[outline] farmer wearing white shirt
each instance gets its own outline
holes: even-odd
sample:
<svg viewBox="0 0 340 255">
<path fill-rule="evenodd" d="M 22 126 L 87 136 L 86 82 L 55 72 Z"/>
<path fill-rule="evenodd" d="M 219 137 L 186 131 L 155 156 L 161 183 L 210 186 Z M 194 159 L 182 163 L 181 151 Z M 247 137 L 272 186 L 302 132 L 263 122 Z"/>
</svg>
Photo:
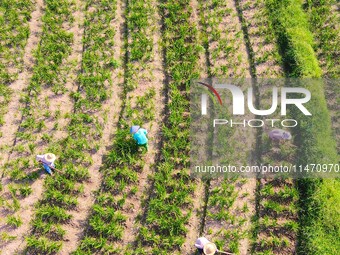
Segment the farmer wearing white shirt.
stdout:
<svg viewBox="0 0 340 255">
<path fill-rule="evenodd" d="M 52 169 L 55 170 L 55 168 L 54 161 L 56 160 L 56 156 L 54 154 L 50 153 L 47 153 L 43 155 L 38 155 L 36 156 L 36 160 L 43 164 L 43 166 L 47 174 L 51 175 L 53 174 Z"/>
<path fill-rule="evenodd" d="M 195 243 L 195 247 L 197 248 L 200 254 L 208 255 L 212 255 L 216 253 L 217 249 L 216 245 L 204 237 L 201 237 L 197 239 Z"/>
</svg>

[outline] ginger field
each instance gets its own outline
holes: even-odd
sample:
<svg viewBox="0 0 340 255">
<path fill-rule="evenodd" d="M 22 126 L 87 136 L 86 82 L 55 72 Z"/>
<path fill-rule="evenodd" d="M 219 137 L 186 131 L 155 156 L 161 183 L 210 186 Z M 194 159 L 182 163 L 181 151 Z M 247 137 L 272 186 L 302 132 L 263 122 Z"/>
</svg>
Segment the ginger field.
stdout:
<svg viewBox="0 0 340 255">
<path fill-rule="evenodd" d="M 77 0 L 0 0 L 0 255 L 18 254 L 39 255 L 58 254 L 65 255 L 116 254 L 123 255 L 198 254 L 194 245 L 197 237 L 204 236 L 215 243 L 218 249 L 232 254 L 285 255 L 289 254 L 314 255 L 340 255 L 340 178 L 235 178 L 200 178 L 191 176 L 190 161 L 190 88 L 193 80 L 219 78 L 249 78 L 255 93 L 255 104 L 265 109 L 270 107 L 268 88 L 260 82 L 262 78 L 324 78 L 323 86 L 313 83 L 307 87 L 312 96 L 308 106 L 315 118 L 308 126 L 306 117 L 297 111 L 290 111 L 287 118 L 294 118 L 303 123 L 291 131 L 294 139 L 284 143 L 271 143 L 265 128 L 232 129 L 227 133 L 228 149 L 224 160 L 241 164 L 281 164 L 339 163 L 340 140 L 339 85 L 334 79 L 340 78 L 340 2 L 336 0 Z M 129 131 L 133 124 L 148 129 L 149 147 L 147 152 L 138 149 Z M 52 176 L 45 173 L 35 155 L 48 153 L 57 154 L 56 171 Z M 245 119 L 260 118 L 246 111 Z"/>
</svg>

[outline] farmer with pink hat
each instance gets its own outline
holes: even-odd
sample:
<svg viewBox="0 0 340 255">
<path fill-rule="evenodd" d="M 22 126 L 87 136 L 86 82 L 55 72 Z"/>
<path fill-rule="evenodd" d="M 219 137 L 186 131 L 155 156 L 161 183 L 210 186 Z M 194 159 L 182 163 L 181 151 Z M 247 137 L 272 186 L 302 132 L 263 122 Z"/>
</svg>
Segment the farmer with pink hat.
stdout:
<svg viewBox="0 0 340 255">
<path fill-rule="evenodd" d="M 131 133 L 134 139 L 139 147 L 144 147 L 148 152 L 148 140 L 147 135 L 148 133 L 146 129 L 140 128 L 140 126 L 132 126 L 130 129 L 130 133 Z"/>
</svg>

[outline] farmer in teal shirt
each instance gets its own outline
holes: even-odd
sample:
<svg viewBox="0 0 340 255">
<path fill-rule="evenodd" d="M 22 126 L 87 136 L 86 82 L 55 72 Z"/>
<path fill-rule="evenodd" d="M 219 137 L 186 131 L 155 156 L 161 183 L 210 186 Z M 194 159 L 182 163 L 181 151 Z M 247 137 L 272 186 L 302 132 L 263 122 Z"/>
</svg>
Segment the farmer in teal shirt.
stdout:
<svg viewBox="0 0 340 255">
<path fill-rule="evenodd" d="M 140 128 L 140 126 L 132 126 L 130 129 L 130 133 L 132 134 L 134 139 L 139 147 L 144 147 L 148 152 L 148 141 L 147 134 L 148 134 L 146 129 Z"/>
</svg>

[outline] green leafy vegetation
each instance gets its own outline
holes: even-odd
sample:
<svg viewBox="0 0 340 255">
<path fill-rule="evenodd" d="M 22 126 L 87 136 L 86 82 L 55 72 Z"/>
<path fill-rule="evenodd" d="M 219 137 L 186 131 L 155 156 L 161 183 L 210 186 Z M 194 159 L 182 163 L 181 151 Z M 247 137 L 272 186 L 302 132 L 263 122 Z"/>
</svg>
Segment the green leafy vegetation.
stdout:
<svg viewBox="0 0 340 255">
<path fill-rule="evenodd" d="M 309 20 L 309 28 L 313 33 L 315 40 L 314 48 L 317 53 L 319 59 L 319 63 L 322 68 L 324 75 L 329 78 L 338 78 L 340 75 L 340 68 L 339 70 L 340 62 L 339 54 L 340 42 L 339 38 L 340 33 L 338 25 L 339 21 L 337 17 L 336 12 L 332 7 L 336 5 L 337 0 L 307 0 L 304 4 L 305 9 L 307 12 Z"/>
<path fill-rule="evenodd" d="M 8 216 L 6 220 L 7 224 L 17 228 L 18 226 L 19 228 L 22 224 L 22 221 L 20 217 L 10 216 Z"/>
<path fill-rule="evenodd" d="M 169 90 L 169 102 L 167 106 L 169 113 L 168 119 L 162 129 L 163 137 L 164 141 L 162 151 L 162 160 L 157 164 L 154 176 L 154 181 L 152 193 L 146 210 L 145 223 L 140 230 L 138 237 L 138 248 L 144 244 L 151 249 L 148 254 L 158 254 L 171 253 L 179 249 L 184 242 L 186 231 L 186 225 L 190 216 L 191 205 L 190 194 L 194 191 L 194 186 L 189 174 L 189 120 L 187 112 L 189 105 L 188 96 L 190 80 L 198 77 L 197 65 L 199 48 L 196 41 L 197 29 L 190 19 L 192 12 L 189 1 L 185 0 L 180 1 L 162 1 L 159 7 L 163 22 L 164 23 L 162 45 L 165 51 L 166 72 L 170 79 L 167 85 Z"/>
<path fill-rule="evenodd" d="M 31 18 L 31 13 L 34 8 L 34 3 L 30 0 L 3 0 L 0 4 L 0 12 L 1 16 L 0 21 L 0 32 L 1 36 L 0 53 L 0 86 L 7 85 L 16 79 L 19 71 L 21 70 L 23 62 L 22 59 L 24 52 L 25 45 L 30 34 L 28 23 Z"/>
<path fill-rule="evenodd" d="M 114 242 L 122 239 L 126 224 L 128 209 L 126 203 L 127 199 L 135 196 L 138 189 L 138 178 L 144 167 L 143 156 L 143 152 L 138 149 L 129 132 L 130 125 L 144 125 L 149 121 L 153 121 L 155 108 L 154 101 L 155 93 L 154 89 L 146 89 L 143 95 L 135 96 L 134 92 L 138 87 L 142 80 L 150 77 L 144 76 L 145 72 L 149 72 L 149 64 L 152 60 L 153 42 L 150 25 L 152 24 L 153 11 L 150 5 L 150 1 L 141 2 L 139 1 L 129 1 L 126 11 L 127 25 L 127 30 L 125 40 L 125 49 L 129 53 L 125 60 L 125 72 L 122 97 L 123 105 L 118 124 L 119 128 L 116 132 L 113 147 L 107 156 L 101 171 L 105 178 L 102 183 L 100 190 L 96 193 L 96 202 L 92 209 L 85 236 L 80 245 L 74 254 L 92 254 L 101 251 L 123 253 L 122 248 L 115 248 Z"/>
<path fill-rule="evenodd" d="M 301 194 L 301 198 L 300 202 L 301 208 L 300 215 L 301 223 L 300 240 L 298 248 L 298 252 L 305 254 L 332 254 L 339 250 L 340 244 L 338 237 L 340 233 L 340 226 L 339 213 L 336 217 L 334 214 L 338 209 L 334 201 L 338 201 L 340 197 L 339 191 L 340 183 L 338 179 L 327 179 L 319 180 L 308 179 L 299 181 L 299 186 Z M 314 44 L 312 34 L 309 29 L 308 19 L 302 8 L 302 2 L 297 0 L 288 0 L 282 1 L 268 0 L 266 6 L 270 10 L 272 22 L 278 37 L 278 42 L 284 55 L 284 61 L 287 66 L 289 74 L 294 77 L 313 78 L 319 78 L 322 74 L 315 54 L 313 48 Z M 290 114 L 296 118 L 301 123 L 297 131 L 298 157 L 296 163 L 305 165 L 311 162 L 334 163 L 338 163 L 339 159 L 330 126 L 330 118 L 325 99 L 324 88 L 320 83 L 312 80 L 302 85 L 311 91 L 312 98 L 306 106 L 313 114 L 313 118 L 309 119 L 300 113 L 292 110 Z"/>
<path fill-rule="evenodd" d="M 333 7 L 340 1 L 332 0 L 242 0 L 229 1 L 207 0 L 130 0 L 126 1 L 108 0 L 43 0 L 41 27 L 33 54 L 32 68 L 27 69 L 28 77 L 23 78 L 28 87 L 24 89 L 20 99 L 22 118 L 12 147 L 1 145 L 1 162 L 9 158 L 3 169 L 4 183 L 0 183 L 0 212 L 7 214 L 1 221 L 1 245 L 26 238 L 26 243 L 21 246 L 26 254 L 60 254 L 69 241 L 80 241 L 73 255 L 102 254 L 176 254 L 191 249 L 184 244 L 199 234 L 206 235 L 219 249 L 237 254 L 243 253 L 245 246 L 253 254 L 336 254 L 340 249 L 340 181 L 336 179 L 305 179 L 297 181 L 283 177 L 258 179 L 254 203 L 248 186 L 246 191 L 242 190 L 247 181 L 240 178 L 220 178 L 204 181 L 206 199 L 194 227 L 190 222 L 197 210 L 194 206 L 196 182 L 190 175 L 190 129 L 189 96 L 190 82 L 198 78 L 202 69 L 210 77 L 243 77 L 250 73 L 253 78 L 252 84 L 261 108 L 269 108 L 268 84 L 262 84 L 259 78 L 267 77 L 316 78 L 323 76 L 330 78 L 339 77 L 339 15 Z M 306 106 L 313 114 L 312 119 L 291 108 L 288 115 L 299 121 L 299 127 L 295 129 L 292 142 L 273 143 L 264 132 L 242 133 L 229 130 L 215 138 L 226 141 L 228 148 L 222 150 L 225 163 L 236 161 L 248 165 L 254 149 L 258 164 L 279 165 L 317 163 L 339 163 L 339 157 L 330 124 L 330 116 L 324 91 L 337 94 L 338 88 L 330 88 L 313 79 L 298 85 L 311 91 L 312 99 Z M 0 128 L 4 123 L 4 117 L 13 94 L 10 86 L 23 70 L 23 56 L 28 37 L 36 31 L 29 31 L 28 25 L 35 4 L 33 0 L 1 0 L 0 8 Z M 94 193 L 95 199 L 85 224 L 79 224 L 79 232 L 84 231 L 83 236 L 69 240 L 66 226 L 74 223 L 73 212 L 85 212 L 80 199 L 91 180 L 90 168 L 102 150 L 106 150 L 103 145 L 104 125 L 112 125 L 111 110 L 102 107 L 114 98 L 119 99 L 113 105 L 119 110 L 117 127 L 100 169 L 101 187 Z M 158 138 L 150 137 L 152 152 L 137 147 L 129 132 L 130 125 L 138 125 L 155 131 L 156 120 L 162 131 Z M 43 150 L 58 154 L 57 167 L 60 171 L 41 177 L 41 165 L 34 160 L 34 155 Z M 67 114 L 63 103 L 53 106 L 54 102 L 67 95 L 74 104 Z M 33 209 L 29 233 L 19 233 L 28 223 L 27 217 L 20 213 Z M 72 31 L 84 28 L 79 49 Z M 164 116 L 158 116 L 155 110 L 164 95 Z M 160 90 L 158 75 L 161 70 L 165 72 L 164 90 Z M 40 184 L 38 178 L 44 178 L 41 196 L 32 189 Z M 85 13 L 84 23 L 79 25 L 77 11 Z M 28 200 L 36 195 L 40 198 L 32 207 Z M 123 38 L 123 47 L 116 43 L 115 38 Z M 122 87 L 119 91 L 112 90 L 113 83 Z M 81 59 L 71 59 L 73 54 L 78 55 L 81 49 Z M 250 145 L 252 138 L 258 142 L 254 147 Z M 70 89 L 69 82 L 73 83 L 78 88 Z M 162 38 L 157 42 L 159 29 Z M 116 59 L 116 55 L 123 55 L 122 59 Z"/>
<path fill-rule="evenodd" d="M 7 86 L 16 79 L 20 70 L 22 69 L 22 59 L 26 43 L 30 33 L 28 23 L 31 17 L 31 13 L 34 7 L 32 0 L 4 0 L 0 2 L 0 35 L 1 39 L 0 46 L 0 128 L 4 123 L 4 116 L 7 111 L 7 107 L 10 101 L 12 92 L 13 91 Z"/>
<path fill-rule="evenodd" d="M 338 13 L 336 9 L 337 0 L 309 0 L 304 3 L 305 10 L 308 14 L 310 31 L 312 31 L 315 39 L 314 49 L 317 54 L 318 60 L 323 72 L 323 77 L 330 78 L 325 80 L 325 93 L 332 120 L 332 126 L 334 134 L 336 138 L 338 153 L 340 150 L 340 141 L 339 137 L 340 131 L 340 127 L 337 125 L 340 115 L 339 107 L 340 103 L 339 92 L 340 94 L 340 86 L 339 86 L 328 79 L 340 78 L 340 57 L 339 53 L 340 43 L 340 32 L 339 23 L 340 21 Z"/>
</svg>

